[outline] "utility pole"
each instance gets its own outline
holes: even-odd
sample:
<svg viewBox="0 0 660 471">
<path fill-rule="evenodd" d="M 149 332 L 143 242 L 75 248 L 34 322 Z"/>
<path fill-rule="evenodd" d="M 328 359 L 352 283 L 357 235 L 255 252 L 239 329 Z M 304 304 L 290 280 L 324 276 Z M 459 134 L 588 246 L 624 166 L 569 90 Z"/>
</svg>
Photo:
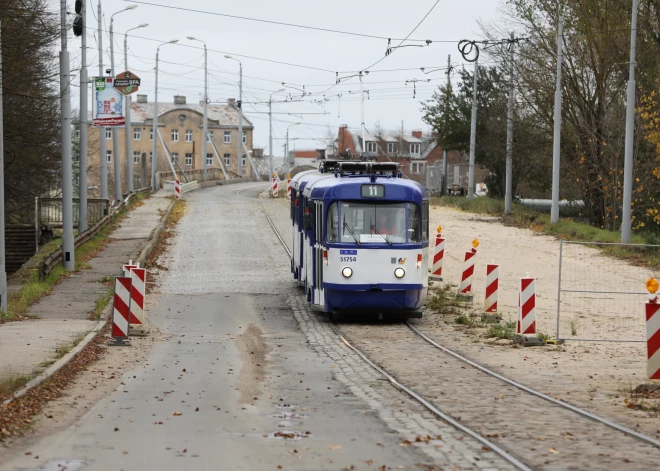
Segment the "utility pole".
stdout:
<svg viewBox="0 0 660 471">
<path fill-rule="evenodd" d="M 238 110 L 239 114 L 238 145 L 238 152 L 237 173 L 239 177 L 242 177 L 242 160 L 243 142 L 242 119 L 242 65 L 241 61 L 229 55 L 225 55 L 225 58 L 235 60 L 239 62 L 239 93 Z"/>
<path fill-rule="evenodd" d="M 274 172 L 273 157 L 272 131 L 272 97 L 274 93 L 282 92 L 286 89 L 282 88 L 270 94 L 269 103 L 269 163 L 269 179 L 271 178 Z"/>
<path fill-rule="evenodd" d="M 360 82 L 361 104 L 361 122 L 362 144 L 362 152 L 366 155 L 367 150 L 366 146 L 365 133 L 364 107 L 364 95 L 362 77 L 362 73 L 360 70 L 359 76 Z M 287 153 L 288 151 L 288 140 L 287 142 Z"/>
<path fill-rule="evenodd" d="M 474 75 L 472 103 L 471 120 L 470 149 L 469 160 L 468 183 L 468 201 L 473 201 L 475 184 L 474 179 L 475 156 L 476 152 L 476 133 L 477 119 L 478 105 L 477 101 L 478 71 L 478 57 L 475 61 Z"/>
<path fill-rule="evenodd" d="M 558 26 L 557 49 L 557 60 L 556 85 L 554 109 L 554 125 L 553 148 L 553 168 L 552 191 L 551 223 L 557 223 L 559 220 L 559 191 L 560 169 L 560 150 L 561 128 L 561 108 L 562 102 L 561 83 L 563 44 L 562 46 L 563 24 L 563 16 L 559 16 Z"/>
<path fill-rule="evenodd" d="M 513 141 L 513 129 L 514 107 L 514 42 L 513 44 L 514 33 L 511 33 L 510 54 L 510 74 L 509 95 L 507 111 L 507 125 L 506 148 L 506 167 L 505 190 L 505 213 L 509 215 L 512 211 L 512 163 Z"/>
<path fill-rule="evenodd" d="M 638 0 L 633 0 L 633 5 L 631 31 L 630 62 L 629 67 L 629 79 L 627 87 L 626 120 L 625 150 L 624 167 L 624 186 L 622 216 L 621 235 L 621 243 L 631 243 L 632 208 L 633 162 L 635 89 L 636 88 L 635 77 L 636 41 Z"/>
<path fill-rule="evenodd" d="M 61 14 L 61 40 L 60 63 L 60 106 L 61 114 L 60 123 L 61 127 L 62 179 L 62 203 L 63 233 L 62 238 L 63 266 L 66 271 L 75 271 L 75 260 L 73 226 L 72 191 L 72 162 L 71 123 L 70 73 L 69 56 L 67 48 L 67 0 L 60 0 Z"/>
<path fill-rule="evenodd" d="M 448 153 L 446 147 L 443 151 L 443 170 L 442 187 L 441 191 L 443 195 L 447 195 L 448 189 Z M 447 72 L 447 82 L 446 107 L 445 114 L 447 114 L 449 109 L 450 91 L 451 82 L 450 84 L 451 60 L 451 55 L 448 55 Z M 445 115 L 445 121 L 447 121 L 447 117 Z"/>
<path fill-rule="evenodd" d="M 132 137 L 131 114 L 131 98 L 129 94 L 124 97 L 125 101 L 125 146 L 126 153 L 127 183 L 127 190 L 129 194 L 134 192 L 133 169 L 134 162 L 133 160 L 132 143 L 133 135 Z M 130 31 L 141 28 L 147 27 L 148 23 L 143 23 L 136 27 L 127 30 L 124 37 L 124 63 L 126 70 L 128 70 L 127 55 L 127 35 Z"/>
<path fill-rule="evenodd" d="M 112 130 L 113 144 L 113 152 L 115 195 L 115 203 L 119 204 L 122 199 L 121 172 L 120 165 L 120 152 L 118 128 L 113 126 Z M 115 75 L 114 56 L 114 46 L 113 29 L 114 15 L 112 15 L 110 24 L 109 37 L 111 49 L 111 76 L 114 80 Z"/>
<path fill-rule="evenodd" d="M 106 142 L 105 133 L 107 128 L 99 128 L 99 156 L 101 185 L 101 198 L 106 199 L 108 198 L 108 178 L 107 169 Z M 98 17 L 98 32 L 97 36 L 98 40 L 99 72 L 99 78 L 104 76 L 103 64 L 102 29 L 102 13 L 101 0 L 99 0 L 97 9 Z"/>
<path fill-rule="evenodd" d="M 208 88 L 207 57 L 207 47 L 205 42 L 189 35 L 187 38 L 192 41 L 196 41 L 201 42 L 204 46 L 204 99 L 203 114 L 202 137 L 202 144 L 200 148 L 202 155 L 203 180 L 207 181 L 207 164 L 206 160 L 208 135 L 207 109 L 208 105 Z"/>
<path fill-rule="evenodd" d="M 81 60 L 80 83 L 80 103 L 79 126 L 80 139 L 79 142 L 79 204 L 78 227 L 78 233 L 82 233 L 88 229 L 87 213 L 87 177 L 88 155 L 88 82 L 86 62 L 86 0 L 82 0 L 81 11 L 81 15 L 83 26 L 81 41 Z"/>
<path fill-rule="evenodd" d="M 157 48 L 155 70 L 155 93 L 154 110 L 152 118 L 153 125 L 152 154 L 151 171 L 152 169 L 151 180 L 151 185 L 153 193 L 157 191 L 156 173 L 157 165 L 158 121 L 158 77 L 159 55 L 159 50 L 161 46 L 168 44 L 176 44 L 179 40 L 171 40 L 160 44 L 159 44 Z"/>
<path fill-rule="evenodd" d="M 0 19 L 0 309 L 3 313 L 7 314 L 7 291 L 5 253 L 5 209 L 4 186 L 4 135 L 3 131 L 4 127 L 3 122 L 3 91 L 2 74 L 3 70 L 2 65 L 2 22 Z"/>
</svg>

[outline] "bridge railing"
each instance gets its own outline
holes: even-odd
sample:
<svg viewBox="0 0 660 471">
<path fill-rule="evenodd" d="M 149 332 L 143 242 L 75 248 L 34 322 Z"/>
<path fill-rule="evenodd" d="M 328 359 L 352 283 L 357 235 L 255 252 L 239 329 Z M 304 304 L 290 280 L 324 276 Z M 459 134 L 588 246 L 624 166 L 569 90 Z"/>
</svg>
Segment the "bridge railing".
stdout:
<svg viewBox="0 0 660 471">
<path fill-rule="evenodd" d="M 35 227 L 38 228 L 44 226 L 48 226 L 52 228 L 58 228 L 63 226 L 62 216 L 62 198 L 46 197 L 37 197 L 35 200 Z M 110 202 L 108 199 L 94 198 L 88 198 L 87 215 L 88 221 L 88 225 L 91 226 L 95 224 L 105 216 L 109 214 Z M 73 198 L 73 221 L 74 227 L 78 227 L 79 209 L 79 198 Z"/>
</svg>

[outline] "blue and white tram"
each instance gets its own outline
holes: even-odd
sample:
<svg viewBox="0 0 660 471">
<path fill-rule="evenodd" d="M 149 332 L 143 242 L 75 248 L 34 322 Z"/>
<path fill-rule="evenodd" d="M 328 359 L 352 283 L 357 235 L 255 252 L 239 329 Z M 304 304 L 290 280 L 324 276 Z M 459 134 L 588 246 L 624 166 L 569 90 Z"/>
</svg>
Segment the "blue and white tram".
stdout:
<svg viewBox="0 0 660 471">
<path fill-rule="evenodd" d="M 402 179 L 396 163 L 346 162 L 324 162 L 319 171 L 313 170 L 296 175 L 292 180 L 291 215 L 293 239 L 293 254 L 291 269 L 294 277 L 305 290 L 308 302 L 314 307 L 327 313 L 353 311 L 403 314 L 409 317 L 420 317 L 428 288 L 429 238 L 428 222 L 429 206 L 428 192 L 416 182 Z"/>
</svg>

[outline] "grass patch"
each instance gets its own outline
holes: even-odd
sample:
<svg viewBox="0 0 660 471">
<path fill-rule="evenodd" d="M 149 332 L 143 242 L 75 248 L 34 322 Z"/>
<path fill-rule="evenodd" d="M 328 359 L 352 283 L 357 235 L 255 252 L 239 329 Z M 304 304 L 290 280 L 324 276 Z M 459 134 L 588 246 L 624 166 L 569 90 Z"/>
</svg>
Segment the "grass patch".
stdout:
<svg viewBox="0 0 660 471">
<path fill-rule="evenodd" d="M 516 324 L 515 320 L 501 324 L 495 324 L 491 325 L 487 332 L 487 336 L 492 338 L 493 337 L 501 339 L 506 339 L 510 340 L 514 338 L 515 334 Z"/>
<path fill-rule="evenodd" d="M 22 319 L 30 307 L 52 292 L 53 287 L 70 274 L 59 263 L 43 280 L 39 280 L 38 264 L 61 245 L 61 239 L 55 239 L 44 246 L 28 265 L 17 272 L 16 276 L 23 280 L 23 285 L 18 292 L 8 298 L 8 313 L 0 312 L 0 323 Z M 125 218 L 128 212 L 143 204 L 142 200 L 149 196 L 140 192 L 127 206 L 114 215 L 110 221 L 97 235 L 81 246 L 75 249 L 75 267 L 76 271 L 89 267 L 88 262 L 102 250 L 108 242 L 108 237 L 116 228 L 118 223 Z"/>
<path fill-rule="evenodd" d="M 444 196 L 431 198 L 432 205 L 457 208 L 463 211 L 500 217 L 505 225 L 530 229 L 540 233 L 551 235 L 567 241 L 588 242 L 619 243 L 622 237 L 619 232 L 594 227 L 586 223 L 578 221 L 569 217 L 563 217 L 557 224 L 551 224 L 549 214 L 536 211 L 513 202 L 511 214 L 504 214 L 504 201 L 486 197 L 474 198 L 471 202 L 463 197 Z M 650 267 L 660 267 L 660 248 L 644 248 L 613 246 L 593 246 L 606 254 L 615 258 L 622 259 L 637 264 Z M 634 234 L 632 238 L 632 244 L 657 244 L 657 238 L 652 235 L 645 237 L 640 234 Z"/>
<path fill-rule="evenodd" d="M 456 294 L 457 285 L 450 283 L 440 285 L 426 301 L 425 307 L 436 311 L 444 316 L 448 314 L 455 315 L 462 315 L 462 309 L 468 308 L 468 303 L 465 301 L 458 298 Z"/>
<path fill-rule="evenodd" d="M 72 350 L 84 339 L 86 335 L 82 335 L 75 338 L 70 344 L 61 346 L 56 348 L 55 351 L 56 355 L 54 357 L 55 360 L 59 360 L 67 354 Z"/>
<path fill-rule="evenodd" d="M 101 314 L 112 298 L 114 293 L 114 287 L 112 287 L 111 283 L 112 282 L 108 281 L 104 284 L 108 285 L 108 289 L 100 296 L 95 300 L 95 305 L 94 309 L 91 313 L 89 319 L 92 320 L 100 320 Z"/>
<path fill-rule="evenodd" d="M 0 378 L 0 397 L 10 394 L 22 387 L 35 377 L 32 375 L 24 375 L 22 376 L 8 375 Z"/>
</svg>

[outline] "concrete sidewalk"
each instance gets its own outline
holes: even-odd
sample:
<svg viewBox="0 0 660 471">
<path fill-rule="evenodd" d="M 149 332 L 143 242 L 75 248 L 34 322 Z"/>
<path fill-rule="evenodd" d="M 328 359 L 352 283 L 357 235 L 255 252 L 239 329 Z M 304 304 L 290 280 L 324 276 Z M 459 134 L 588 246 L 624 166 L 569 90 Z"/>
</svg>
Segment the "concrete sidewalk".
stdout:
<svg viewBox="0 0 660 471">
<path fill-rule="evenodd" d="M 129 259 L 137 259 L 141 250 L 145 246 L 154 230 L 160 222 L 171 201 L 165 198 L 172 194 L 161 190 L 144 201 L 143 205 L 133 210 L 110 235 L 110 241 L 100 253 L 88 262 L 90 268 L 81 270 L 64 279 L 54 287 L 53 292 L 31 307 L 26 314 L 34 319 L 0 324 L 0 378 L 7 375 L 22 376 L 41 371 L 43 363 L 54 357 L 56 348 L 71 344 L 74 339 L 85 335 L 97 325 L 99 321 L 89 319 L 95 307 L 95 302 L 108 288 L 101 282 L 105 276 L 115 276 L 119 274 L 122 264 L 128 263 Z"/>
</svg>

